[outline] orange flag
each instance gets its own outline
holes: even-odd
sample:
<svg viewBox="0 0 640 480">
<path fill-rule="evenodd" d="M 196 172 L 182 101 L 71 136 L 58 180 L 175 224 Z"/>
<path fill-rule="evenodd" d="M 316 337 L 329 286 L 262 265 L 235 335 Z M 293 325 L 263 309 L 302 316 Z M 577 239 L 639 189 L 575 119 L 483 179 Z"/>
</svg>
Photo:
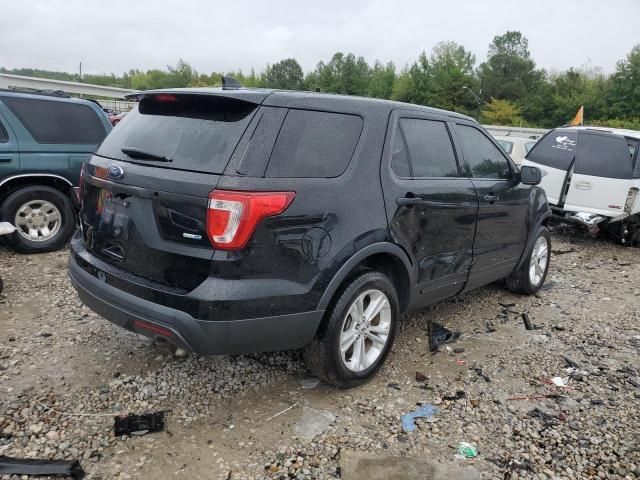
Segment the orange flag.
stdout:
<svg viewBox="0 0 640 480">
<path fill-rule="evenodd" d="M 581 106 L 576 114 L 574 118 L 569 124 L 571 126 L 583 125 L 584 123 L 584 106 Z"/>
</svg>

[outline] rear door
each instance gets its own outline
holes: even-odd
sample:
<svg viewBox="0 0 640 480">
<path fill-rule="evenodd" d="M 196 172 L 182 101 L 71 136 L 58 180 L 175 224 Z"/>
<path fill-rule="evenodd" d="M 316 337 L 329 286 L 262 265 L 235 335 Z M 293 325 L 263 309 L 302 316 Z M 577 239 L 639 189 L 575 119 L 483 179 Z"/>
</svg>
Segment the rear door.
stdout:
<svg viewBox="0 0 640 480">
<path fill-rule="evenodd" d="M 566 194 L 565 186 L 568 179 L 576 156 L 578 131 L 574 129 L 556 129 L 548 133 L 533 145 L 522 164 L 539 167 L 542 174 L 542 180 L 539 186 L 544 189 L 549 203 L 561 208 Z"/>
<path fill-rule="evenodd" d="M 455 129 L 465 163 L 464 168 L 465 173 L 471 180 L 478 194 L 479 207 L 473 253 L 473 263 L 467 288 L 470 289 L 504 277 L 512 271 L 522 254 L 528 233 L 527 219 L 529 207 L 530 187 L 525 186 L 514 180 L 516 167 L 508 157 L 477 124 L 462 121 L 456 123 Z"/>
<path fill-rule="evenodd" d="M 20 168 L 18 142 L 16 137 L 2 113 L 1 109 L 2 105 L 0 103 L 0 184 L 4 178 L 19 173 Z"/>
<path fill-rule="evenodd" d="M 381 173 L 387 215 L 392 236 L 410 255 L 415 266 L 419 294 L 418 303 L 427 304 L 455 295 L 463 289 L 473 258 L 472 251 L 478 205 L 477 196 L 471 180 L 462 177 L 447 118 L 408 111 L 397 111 L 392 116 L 387 137 Z"/>
<path fill-rule="evenodd" d="M 638 186 L 639 182 L 634 176 L 634 163 L 635 149 L 632 143 L 623 136 L 605 132 L 583 130 L 578 133 L 577 152 L 575 165 L 564 204 L 565 210 L 584 212 L 612 217 L 616 217 L 624 214 L 625 204 L 629 195 L 630 189 Z M 631 206 L 629 213 L 635 213 L 637 206 Z"/>
</svg>

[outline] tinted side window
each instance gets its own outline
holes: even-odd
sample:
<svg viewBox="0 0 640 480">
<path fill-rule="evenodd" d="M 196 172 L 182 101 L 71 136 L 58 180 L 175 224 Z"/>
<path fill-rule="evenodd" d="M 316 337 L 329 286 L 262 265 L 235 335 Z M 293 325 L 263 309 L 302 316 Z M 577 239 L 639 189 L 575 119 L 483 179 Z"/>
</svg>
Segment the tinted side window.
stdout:
<svg viewBox="0 0 640 480">
<path fill-rule="evenodd" d="M 546 166 L 566 171 L 568 170 L 576 154 L 577 135 L 576 131 L 566 130 L 553 130 L 547 134 L 537 142 L 533 144 L 531 150 L 526 156 L 527 160 Z"/>
<path fill-rule="evenodd" d="M 0 143 L 4 143 L 8 142 L 9 139 L 8 134 L 2 123 L 0 121 Z"/>
<path fill-rule="evenodd" d="M 459 175 L 456 159 L 448 129 L 444 122 L 419 119 L 402 118 L 399 123 L 405 139 L 413 177 L 450 177 Z"/>
<path fill-rule="evenodd" d="M 337 177 L 345 171 L 357 145 L 363 126 L 363 121 L 360 117 L 353 115 L 303 110 L 289 110 L 280 131 L 272 152 L 266 172 L 266 177 Z"/>
<path fill-rule="evenodd" d="M 106 135 L 106 130 L 95 111 L 87 105 L 76 104 L 64 102 L 14 97 L 5 97 L 3 101 L 20 121 L 38 143 L 49 144 L 99 144 Z"/>
<path fill-rule="evenodd" d="M 457 129 L 459 133 L 462 150 L 467 167 L 470 171 L 470 176 L 478 178 L 510 178 L 510 169 L 509 164 L 501 151 L 479 130 L 473 127 L 458 124 Z"/>
<path fill-rule="evenodd" d="M 580 132 L 578 136 L 578 142 L 575 169 L 575 173 L 580 174 L 611 178 L 630 179 L 633 175 L 633 160 L 629 154 L 629 148 L 626 140 L 622 136 L 585 132 Z"/>
</svg>

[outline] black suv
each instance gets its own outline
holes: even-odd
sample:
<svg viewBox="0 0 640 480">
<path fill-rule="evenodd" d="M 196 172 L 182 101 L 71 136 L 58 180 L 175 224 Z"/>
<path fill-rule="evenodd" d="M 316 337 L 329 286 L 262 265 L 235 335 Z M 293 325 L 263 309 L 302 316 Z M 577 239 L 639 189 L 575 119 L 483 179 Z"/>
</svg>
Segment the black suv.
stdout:
<svg viewBox="0 0 640 480">
<path fill-rule="evenodd" d="M 550 214 L 544 192 L 533 186 L 541 180 L 537 167 L 524 167 L 521 172 L 478 123 L 466 116 L 430 108 L 386 101 L 324 94 L 240 89 L 182 89 L 142 93 L 138 108 L 125 117 L 82 170 L 80 229 L 72 240 L 69 274 L 83 302 L 109 320 L 127 329 L 203 354 L 226 354 L 302 348 L 310 370 L 334 385 L 354 386 L 377 372 L 391 347 L 401 314 L 504 278 L 511 291 L 535 294 L 544 282 L 550 260 L 550 238 L 545 226 Z"/>
</svg>

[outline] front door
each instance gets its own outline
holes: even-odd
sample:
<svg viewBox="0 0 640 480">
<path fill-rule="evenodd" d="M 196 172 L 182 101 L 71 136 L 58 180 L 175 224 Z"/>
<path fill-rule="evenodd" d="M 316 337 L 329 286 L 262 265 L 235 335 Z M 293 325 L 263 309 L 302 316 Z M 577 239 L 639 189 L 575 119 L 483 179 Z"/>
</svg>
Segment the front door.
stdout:
<svg viewBox="0 0 640 480">
<path fill-rule="evenodd" d="M 422 306 L 455 295 L 463 289 L 472 263 L 472 251 L 478 205 L 477 196 L 471 180 L 462 176 L 451 135 L 451 126 L 445 117 L 426 115 L 417 112 L 399 111 L 392 114 L 382 165 L 381 175 L 387 214 L 391 236 L 411 256 L 418 285 L 414 297 L 414 306 Z"/>
<path fill-rule="evenodd" d="M 479 201 L 479 207 L 473 253 L 473 264 L 466 289 L 472 289 L 504 277 L 513 271 L 523 252 L 529 230 L 527 222 L 531 187 L 522 184 L 515 180 L 517 168 L 509 158 L 483 130 L 472 123 L 458 122 L 455 127 L 463 158 L 465 175 L 469 177 L 476 189 Z"/>
</svg>

